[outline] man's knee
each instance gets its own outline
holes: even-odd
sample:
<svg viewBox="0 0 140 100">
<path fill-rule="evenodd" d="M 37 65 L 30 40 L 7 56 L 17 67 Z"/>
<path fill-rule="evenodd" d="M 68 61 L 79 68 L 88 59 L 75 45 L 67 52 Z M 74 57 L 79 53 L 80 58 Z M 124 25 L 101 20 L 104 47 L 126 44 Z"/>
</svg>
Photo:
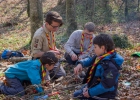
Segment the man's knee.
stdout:
<svg viewBox="0 0 140 100">
<path fill-rule="evenodd" d="M 66 60 L 71 60 L 71 58 L 69 54 L 67 53 L 66 52 L 64 56 Z"/>
<path fill-rule="evenodd" d="M 65 56 L 64 56 L 66 60 L 69 64 L 75 65 L 76 61 L 74 61 L 72 60 L 70 55 L 67 53 L 65 53 Z"/>
</svg>

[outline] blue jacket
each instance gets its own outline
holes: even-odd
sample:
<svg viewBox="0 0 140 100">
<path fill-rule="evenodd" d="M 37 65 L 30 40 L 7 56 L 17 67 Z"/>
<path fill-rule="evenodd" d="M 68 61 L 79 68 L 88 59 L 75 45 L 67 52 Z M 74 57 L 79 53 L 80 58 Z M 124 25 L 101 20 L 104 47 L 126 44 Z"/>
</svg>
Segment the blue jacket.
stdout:
<svg viewBox="0 0 140 100">
<path fill-rule="evenodd" d="M 115 91 L 116 93 L 117 88 L 119 73 L 119 72 L 115 65 L 111 63 L 110 63 L 111 61 L 110 60 L 113 55 L 115 55 L 115 57 L 113 59 L 119 67 L 121 66 L 124 60 L 122 56 L 121 56 L 115 52 L 114 54 L 110 55 L 107 56 L 100 61 L 101 62 L 109 61 L 109 64 L 110 65 L 106 66 L 106 68 L 101 65 L 103 64 L 99 63 L 96 67 L 94 73 L 92 77 L 92 78 L 89 83 L 90 83 L 90 86 L 88 91 L 90 96 L 92 97 L 95 96 L 110 98 L 111 94 L 111 92 Z M 91 58 L 87 58 L 77 62 L 77 63 L 81 63 L 83 67 L 93 66 L 92 65 L 94 61 L 94 58 L 93 57 Z M 95 77 L 100 78 L 100 82 L 99 80 L 98 84 L 91 86 L 92 83 L 93 85 Z M 114 98 L 114 93 L 113 96 L 112 98 Z M 103 95 L 105 96 L 102 96 Z"/>
<path fill-rule="evenodd" d="M 20 62 L 14 65 L 11 65 L 5 72 L 5 76 L 9 78 L 18 78 L 21 82 L 25 80 L 31 81 L 32 84 L 34 85 L 34 84 L 38 85 L 41 84 L 42 79 L 41 76 L 41 64 L 39 60 L 30 60 L 28 61 Z M 44 90 L 40 87 L 39 87 L 35 89 L 39 92 L 41 92 Z"/>
</svg>

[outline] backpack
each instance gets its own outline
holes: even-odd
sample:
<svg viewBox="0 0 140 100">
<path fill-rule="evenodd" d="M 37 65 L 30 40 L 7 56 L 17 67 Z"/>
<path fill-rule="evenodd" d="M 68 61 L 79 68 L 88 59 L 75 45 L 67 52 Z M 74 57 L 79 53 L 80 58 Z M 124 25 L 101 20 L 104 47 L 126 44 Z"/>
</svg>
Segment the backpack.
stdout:
<svg viewBox="0 0 140 100">
<path fill-rule="evenodd" d="M 13 51 L 6 49 L 2 52 L 1 57 L 4 59 L 9 59 L 11 57 L 24 57 L 24 56 L 21 52 L 17 51 Z"/>
</svg>

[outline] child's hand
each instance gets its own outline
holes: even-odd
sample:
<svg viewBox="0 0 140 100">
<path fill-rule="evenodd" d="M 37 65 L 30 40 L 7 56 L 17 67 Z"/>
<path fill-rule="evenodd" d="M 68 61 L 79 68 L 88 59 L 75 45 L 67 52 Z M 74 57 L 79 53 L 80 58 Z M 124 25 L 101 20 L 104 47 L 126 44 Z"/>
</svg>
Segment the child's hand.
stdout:
<svg viewBox="0 0 140 100">
<path fill-rule="evenodd" d="M 90 97 L 87 89 L 84 93 L 84 90 L 83 93 L 84 97 L 90 98 L 88 97 Z"/>
<path fill-rule="evenodd" d="M 79 72 L 83 71 L 82 70 L 82 66 L 83 65 L 79 64 L 74 68 L 74 74 L 79 75 Z"/>
</svg>

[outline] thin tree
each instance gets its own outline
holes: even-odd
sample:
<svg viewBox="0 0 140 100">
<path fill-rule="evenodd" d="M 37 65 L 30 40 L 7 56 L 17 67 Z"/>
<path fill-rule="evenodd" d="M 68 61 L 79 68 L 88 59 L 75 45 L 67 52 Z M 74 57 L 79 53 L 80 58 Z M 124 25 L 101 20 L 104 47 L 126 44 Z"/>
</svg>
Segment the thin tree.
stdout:
<svg viewBox="0 0 140 100">
<path fill-rule="evenodd" d="M 125 16 L 125 20 L 128 21 L 128 0 L 124 0 L 125 2 L 125 7 L 124 12 Z"/>
<path fill-rule="evenodd" d="M 42 5 L 42 0 L 29 0 L 30 8 L 30 16 L 31 30 L 31 41 L 32 39 L 32 38 L 35 32 L 43 23 L 43 18 Z"/>
<path fill-rule="evenodd" d="M 138 0 L 138 6 L 137 11 L 139 12 L 140 0 Z"/>
<path fill-rule="evenodd" d="M 109 4 L 109 0 L 103 0 L 103 4 L 104 14 L 104 22 L 107 23 L 111 23 L 112 21 L 112 9 L 110 5 Z"/>
<path fill-rule="evenodd" d="M 94 10 L 94 6 L 95 2 L 94 0 L 86 0 L 86 9 L 87 21 L 93 21 Z"/>
<path fill-rule="evenodd" d="M 77 24 L 75 20 L 76 20 L 75 11 L 75 0 L 66 0 L 66 16 L 67 28 L 67 32 L 68 36 L 75 30 L 77 29 Z"/>
</svg>

